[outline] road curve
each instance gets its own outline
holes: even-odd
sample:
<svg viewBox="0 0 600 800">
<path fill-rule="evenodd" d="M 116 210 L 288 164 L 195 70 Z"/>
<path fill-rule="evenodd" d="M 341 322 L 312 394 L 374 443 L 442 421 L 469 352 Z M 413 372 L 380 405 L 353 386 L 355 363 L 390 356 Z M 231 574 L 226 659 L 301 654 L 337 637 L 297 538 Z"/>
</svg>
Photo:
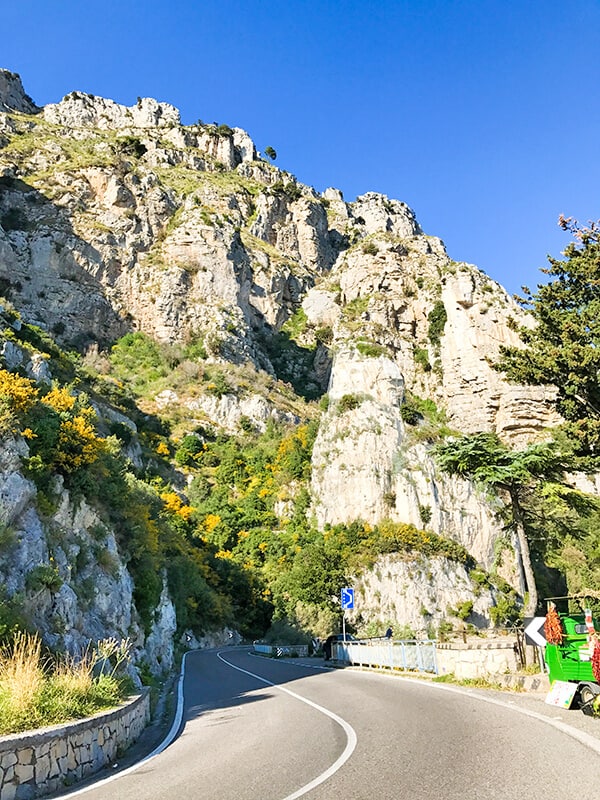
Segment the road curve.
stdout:
<svg viewBox="0 0 600 800">
<path fill-rule="evenodd" d="M 163 752 L 110 782 L 94 785 L 80 795 L 87 800 L 251 800 L 326 800 L 521 800 L 528 796 L 543 796 L 545 800 L 599 800 L 600 743 L 582 732 L 583 743 L 566 734 L 567 727 L 559 720 L 538 718 L 536 711 L 521 713 L 502 699 L 482 701 L 479 695 L 373 673 L 331 669 L 254 657 L 246 649 L 228 648 L 224 651 L 201 651 L 187 654 L 180 734 Z"/>
</svg>

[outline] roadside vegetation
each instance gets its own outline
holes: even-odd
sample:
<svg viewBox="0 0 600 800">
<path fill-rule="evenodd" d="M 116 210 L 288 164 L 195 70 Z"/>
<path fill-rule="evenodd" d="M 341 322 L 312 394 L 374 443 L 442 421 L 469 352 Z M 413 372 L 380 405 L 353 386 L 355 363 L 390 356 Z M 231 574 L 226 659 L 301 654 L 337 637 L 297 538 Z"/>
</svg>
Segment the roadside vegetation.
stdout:
<svg viewBox="0 0 600 800">
<path fill-rule="evenodd" d="M 311 516 L 311 457 L 320 417 L 329 402 L 315 373 L 315 359 L 335 340 L 333 327 L 312 328 L 305 313 L 298 309 L 280 330 L 256 335 L 256 344 L 271 361 L 275 376 L 226 361 L 226 344 L 236 336 L 236 315 L 219 308 L 223 328 L 196 332 L 190 340 L 167 346 L 138 331 L 83 356 L 58 346 L 50 333 L 24 323 L 4 299 L 0 311 L 0 344 L 9 342 L 26 354 L 18 368 L 0 368 L 0 443 L 19 443 L 23 473 L 35 483 L 38 515 L 48 532 L 66 488 L 73 503 L 87 502 L 103 521 L 94 533 L 97 563 L 108 572 L 116 567 L 103 549 L 108 530 L 115 532 L 119 555 L 134 580 L 134 602 L 146 634 L 152 630 L 165 579 L 177 611 L 178 636 L 235 627 L 244 636 L 310 637 L 327 635 L 339 623 L 339 588 L 388 553 L 400 558 L 439 557 L 463 564 L 477 579 L 473 586 L 493 585 L 498 590 L 495 622 L 516 621 L 521 611 L 514 592 L 478 568 L 466 550 L 453 541 L 411 525 L 383 520 L 372 526 L 360 520 L 319 529 Z M 460 437 L 432 401 L 407 392 L 400 411 L 410 443 L 433 449 L 440 470 L 471 480 L 501 500 L 507 543 L 519 552 L 527 589 L 525 612 L 534 616 L 544 595 L 600 588 L 600 505 L 568 482 L 570 473 L 597 474 L 600 464 L 600 294 L 597 277 L 600 266 L 599 228 L 583 228 L 563 219 L 576 240 L 565 252 L 566 261 L 551 260 L 549 284 L 521 300 L 538 325 L 520 330 L 525 348 L 504 348 L 496 368 L 515 382 L 558 386 L 556 407 L 565 421 L 551 442 L 513 451 L 488 432 Z M 183 165 L 156 170 L 164 190 L 186 198 L 208 226 L 223 212 L 220 201 L 235 189 L 245 201 L 228 223 L 250 220 L 261 185 L 212 162 L 206 172 Z M 55 174 L 59 170 L 120 163 L 135 167 L 146 152 L 142 141 L 105 134 L 60 144 L 64 159 L 29 179 L 62 190 Z M 0 640 L 6 643 L 5 664 L 34 661 L 37 647 L 40 687 L 50 675 L 34 639 L 22 639 L 28 624 L 23 597 L 0 594 Z M 233 431 L 209 422 L 199 400 L 242 399 L 257 392 L 268 398 L 275 415 L 265 423 L 242 416 Z M 23 592 L 30 599 L 35 592 L 57 593 L 67 580 L 85 603 L 94 589 L 80 580 L 84 558 L 67 570 L 50 560 L 29 570 Z M 340 326 L 353 334 L 362 357 L 377 358 L 390 352 L 375 339 L 368 312 L 376 297 L 359 297 L 343 305 Z M 448 312 L 439 298 L 428 315 L 427 340 L 413 352 L 422 372 L 437 371 Z M 38 133 L 46 150 L 56 132 L 45 123 L 14 138 L 6 152 L 24 165 L 39 149 Z M 23 366 L 32 355 L 43 356 L 53 377 L 50 383 L 32 381 Z M 0 220 L 5 231 L 28 231 L 28 216 L 18 209 L 7 209 Z M 291 203 L 303 193 L 295 181 L 274 182 L 268 191 Z M 8 564 L 17 534 L 3 523 L 0 527 L 0 560 Z M 242 238 L 274 259 L 279 251 L 239 227 Z M 338 402 L 339 414 L 359 407 L 361 396 L 346 393 Z M 465 623 L 473 607 L 467 604 L 447 614 Z M 363 254 L 377 257 L 378 245 L 371 240 L 360 244 Z M 213 127 L 208 135 L 231 136 L 228 126 Z M 431 507 L 419 508 L 423 527 L 431 520 Z M 178 211 L 164 229 L 164 237 L 179 223 Z M 32 695 L 40 708 L 48 704 L 36 688 Z M 449 621 L 429 635 L 446 635 Z M 158 401 L 164 393 L 175 396 L 173 403 Z M 64 334 L 64 323 L 58 322 L 54 334 Z M 273 161 L 277 153 L 268 147 L 264 152 Z M 104 674 L 92 686 L 106 683 Z"/>
<path fill-rule="evenodd" d="M 133 685 L 122 669 L 128 658 L 128 642 L 118 643 L 114 640 L 104 640 L 77 658 L 67 656 L 55 657 L 44 653 L 40 636 L 19 631 L 9 643 L 0 648 L 0 735 L 15 733 L 61 723 L 89 716 L 99 711 L 117 706 L 133 691 Z"/>
</svg>

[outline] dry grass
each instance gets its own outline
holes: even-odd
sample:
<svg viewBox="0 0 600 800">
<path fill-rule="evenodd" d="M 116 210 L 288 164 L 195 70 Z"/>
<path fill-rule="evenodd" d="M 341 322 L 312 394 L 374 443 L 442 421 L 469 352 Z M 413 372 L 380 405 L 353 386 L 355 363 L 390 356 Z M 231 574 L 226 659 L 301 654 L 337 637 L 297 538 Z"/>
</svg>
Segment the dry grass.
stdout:
<svg viewBox="0 0 600 800">
<path fill-rule="evenodd" d="M 36 704 L 44 682 L 44 664 L 41 657 L 41 641 L 38 637 L 25 633 L 19 632 L 15 637 L 11 645 L 6 645 L 0 649 L 0 713 L 11 719 L 17 717 L 26 717 L 30 715 L 32 709 Z"/>
<path fill-rule="evenodd" d="M 54 662 L 43 655 L 39 636 L 21 632 L 16 634 L 12 642 L 0 649 L 0 735 L 24 731 L 84 717 L 106 708 L 116 706 L 131 690 L 130 680 L 117 676 L 117 671 L 128 657 L 129 641 L 120 643 L 113 639 L 100 642 L 94 649 L 90 648 L 79 657 L 63 656 Z"/>
</svg>

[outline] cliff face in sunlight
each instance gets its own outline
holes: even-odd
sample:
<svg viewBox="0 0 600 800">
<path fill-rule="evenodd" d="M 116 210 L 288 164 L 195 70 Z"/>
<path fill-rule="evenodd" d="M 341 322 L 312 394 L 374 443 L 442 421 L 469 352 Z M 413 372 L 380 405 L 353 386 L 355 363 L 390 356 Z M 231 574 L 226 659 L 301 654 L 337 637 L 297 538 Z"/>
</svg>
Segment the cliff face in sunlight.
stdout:
<svg viewBox="0 0 600 800">
<path fill-rule="evenodd" d="M 232 435 L 242 424 L 263 431 L 271 419 L 290 426 L 309 418 L 320 418 L 309 481 L 310 513 L 319 528 L 353 521 L 410 523 L 460 543 L 485 570 L 498 569 L 521 591 L 510 552 L 499 567 L 495 554 L 502 531 L 497 502 L 467 482 L 441 475 L 429 451 L 437 420 L 456 432 L 496 431 L 505 441 L 520 447 L 555 422 L 551 390 L 510 385 L 491 366 L 502 344 L 517 344 L 515 324 L 524 315 L 502 288 L 471 264 L 453 262 L 439 239 L 424 233 L 408 205 L 372 192 L 347 203 L 335 188 L 320 194 L 261 157 L 246 132 L 223 125 L 182 125 L 175 107 L 144 98 L 131 108 L 78 92 L 38 110 L 14 74 L 0 70 L 0 291 L 23 322 L 43 329 L 63 348 L 74 348 L 97 367 L 112 344 L 130 331 L 142 332 L 173 352 L 187 346 L 189 382 L 163 384 L 140 401 L 145 414 L 174 414 L 182 434 L 198 426 Z M 50 521 L 66 533 L 56 564 L 65 579 L 60 597 L 36 599 L 36 620 L 49 631 L 59 622 L 66 631 L 123 633 L 135 629 L 131 582 L 109 529 L 103 542 L 87 541 L 89 531 L 99 526 L 91 507 L 74 508 L 65 498 Z M 43 529 L 32 511 L 35 489 L 19 470 L 26 444 L 15 440 L 2 458 L 4 520 L 19 529 L 17 551 L 22 573 L 49 558 Z M 91 556 L 79 579 L 98 581 L 90 603 L 96 620 L 82 623 L 81 600 L 66 574 L 85 542 Z M 24 371 L 41 382 L 56 378 L 34 354 L 19 354 L 6 334 L 1 340 L 4 367 Z M 429 594 L 443 594 L 439 608 L 464 600 L 472 589 L 464 576 L 449 584 L 436 567 Z M 216 393 L 202 378 L 202 363 L 245 374 L 245 382 Z M 176 626 L 166 589 L 155 618 L 168 640 Z M 399 612 L 414 624 L 424 600 L 408 592 Z M 111 574 L 95 569 L 93 552 L 99 548 L 116 555 Z M 433 412 L 408 422 L 402 408 L 416 400 Z M 478 621 L 485 624 L 494 593 L 479 600 Z M 22 591 L 25 577 L 8 582 L 9 592 Z"/>
</svg>

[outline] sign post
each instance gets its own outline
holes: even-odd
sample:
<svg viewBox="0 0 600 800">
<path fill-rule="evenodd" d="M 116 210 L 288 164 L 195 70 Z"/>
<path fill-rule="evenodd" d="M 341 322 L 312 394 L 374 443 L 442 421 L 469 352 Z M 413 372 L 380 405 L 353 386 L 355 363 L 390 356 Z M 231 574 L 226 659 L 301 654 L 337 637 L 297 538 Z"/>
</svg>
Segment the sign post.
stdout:
<svg viewBox="0 0 600 800">
<path fill-rule="evenodd" d="M 346 610 L 352 610 L 354 607 L 354 588 L 348 587 L 341 588 L 341 606 L 343 613 L 343 641 L 346 642 L 346 631 L 345 627 L 346 615 Z"/>
</svg>

